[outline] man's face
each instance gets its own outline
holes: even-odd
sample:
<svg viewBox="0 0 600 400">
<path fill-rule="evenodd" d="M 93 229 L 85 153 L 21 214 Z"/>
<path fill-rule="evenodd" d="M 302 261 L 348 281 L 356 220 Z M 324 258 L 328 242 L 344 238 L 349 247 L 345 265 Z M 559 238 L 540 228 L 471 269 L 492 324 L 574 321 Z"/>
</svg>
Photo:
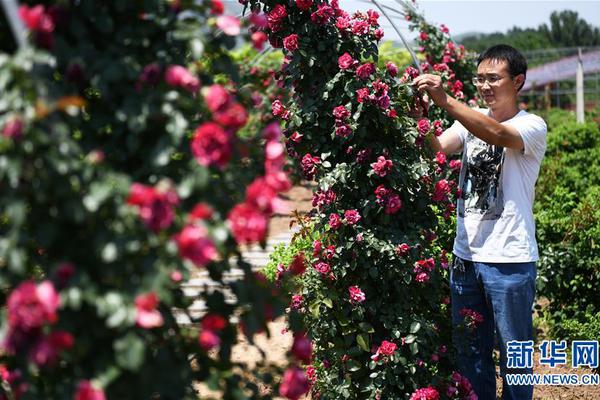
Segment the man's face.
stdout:
<svg viewBox="0 0 600 400">
<path fill-rule="evenodd" d="M 480 63 L 477 69 L 477 77 L 481 81 L 485 78 L 484 84 L 478 84 L 477 89 L 480 96 L 489 108 L 493 109 L 500 109 L 506 107 L 513 107 L 518 96 L 518 89 L 523 81 L 524 77 L 522 74 L 515 77 L 510 76 L 507 62 L 503 61 L 486 59 Z"/>
</svg>

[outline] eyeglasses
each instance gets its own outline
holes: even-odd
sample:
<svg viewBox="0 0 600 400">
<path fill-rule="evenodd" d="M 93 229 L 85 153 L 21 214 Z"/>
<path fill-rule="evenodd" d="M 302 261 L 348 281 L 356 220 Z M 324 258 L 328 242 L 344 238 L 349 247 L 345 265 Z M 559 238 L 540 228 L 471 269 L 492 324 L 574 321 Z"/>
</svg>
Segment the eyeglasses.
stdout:
<svg viewBox="0 0 600 400">
<path fill-rule="evenodd" d="M 477 76 L 472 79 L 473 84 L 476 86 L 483 86 L 486 82 L 491 86 L 498 86 L 500 81 L 508 76 L 501 77 L 496 75 L 492 75 L 487 77 L 481 76 Z"/>
</svg>

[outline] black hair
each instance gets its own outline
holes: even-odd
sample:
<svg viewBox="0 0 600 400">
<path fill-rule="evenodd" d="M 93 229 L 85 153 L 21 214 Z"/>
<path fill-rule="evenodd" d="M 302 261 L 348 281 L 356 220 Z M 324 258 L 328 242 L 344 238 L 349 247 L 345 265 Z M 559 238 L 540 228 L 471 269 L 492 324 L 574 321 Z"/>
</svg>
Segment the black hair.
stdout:
<svg viewBox="0 0 600 400">
<path fill-rule="evenodd" d="M 483 60 L 488 60 L 507 61 L 509 72 L 512 78 L 522 73 L 526 79 L 527 66 L 527 62 L 523 54 L 513 47 L 505 44 L 499 44 L 489 48 L 480 54 L 477 60 L 477 67 Z M 525 79 L 518 89 L 520 91 L 525 82 Z"/>
</svg>

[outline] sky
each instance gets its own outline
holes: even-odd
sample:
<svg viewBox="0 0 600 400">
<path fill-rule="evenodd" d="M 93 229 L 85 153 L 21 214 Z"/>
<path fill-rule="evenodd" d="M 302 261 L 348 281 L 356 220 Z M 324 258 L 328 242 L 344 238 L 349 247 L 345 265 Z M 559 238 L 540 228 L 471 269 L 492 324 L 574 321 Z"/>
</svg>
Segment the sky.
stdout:
<svg viewBox="0 0 600 400">
<path fill-rule="evenodd" d="M 444 23 L 450 30 L 450 34 L 454 36 L 474 31 L 484 33 L 505 32 L 515 26 L 522 28 L 536 28 L 543 23 L 549 24 L 550 14 L 554 11 L 570 10 L 578 12 L 579 16 L 584 19 L 593 26 L 600 27 L 600 0 L 550 1 L 518 0 L 500 1 L 489 0 L 469 1 L 441 0 L 419 0 L 417 5 L 429 23 Z M 369 4 L 369 0 L 340 0 L 341 7 L 348 11 L 359 9 L 365 10 L 371 8 L 375 8 L 373 4 Z M 395 22 L 402 34 L 411 40 L 415 35 L 408 30 L 408 23 L 404 21 L 400 17 L 396 17 Z M 394 40 L 398 38 L 390 24 L 383 19 L 380 19 L 386 35 L 384 38 Z M 395 0 L 378 0 L 379 3 L 398 10 L 402 10 Z M 394 12 L 388 11 L 388 15 L 392 16 Z"/>
</svg>

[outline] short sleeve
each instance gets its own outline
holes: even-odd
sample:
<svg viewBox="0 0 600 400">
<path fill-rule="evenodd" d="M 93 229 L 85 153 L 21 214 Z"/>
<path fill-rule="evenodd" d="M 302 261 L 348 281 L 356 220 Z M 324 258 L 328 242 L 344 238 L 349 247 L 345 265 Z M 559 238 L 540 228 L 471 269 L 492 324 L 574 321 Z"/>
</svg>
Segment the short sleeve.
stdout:
<svg viewBox="0 0 600 400">
<path fill-rule="evenodd" d="M 524 149 L 521 154 L 528 156 L 532 156 L 539 161 L 543 158 L 546 148 L 547 126 L 543 119 L 533 114 L 530 114 L 509 123 L 520 133 L 524 143 Z"/>
<path fill-rule="evenodd" d="M 449 132 L 454 133 L 458 135 L 461 141 L 462 147 L 464 147 L 465 140 L 468 133 L 467 129 L 457 120 L 455 120 L 455 122 L 444 132 Z"/>
</svg>

